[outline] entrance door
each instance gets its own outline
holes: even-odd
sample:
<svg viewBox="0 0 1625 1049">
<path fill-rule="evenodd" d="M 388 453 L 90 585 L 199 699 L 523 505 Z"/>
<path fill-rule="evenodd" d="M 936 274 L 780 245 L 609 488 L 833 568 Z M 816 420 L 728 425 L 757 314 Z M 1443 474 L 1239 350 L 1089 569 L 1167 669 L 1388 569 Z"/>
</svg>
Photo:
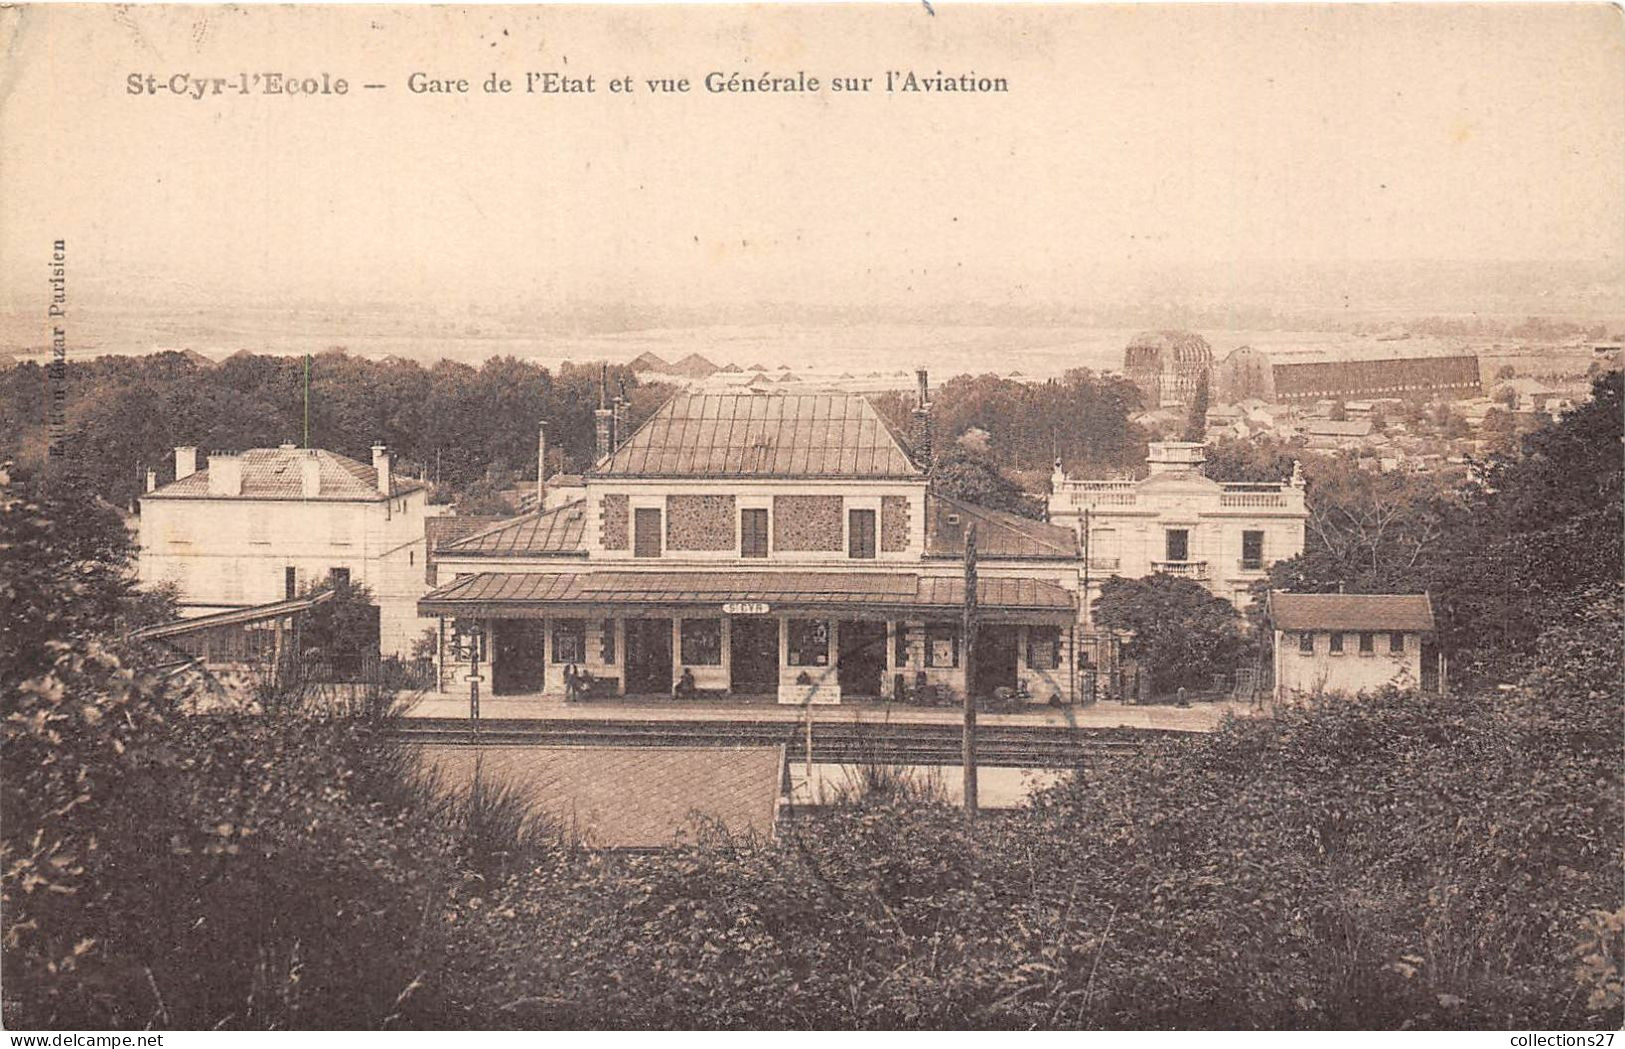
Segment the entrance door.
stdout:
<svg viewBox="0 0 1625 1049">
<path fill-rule="evenodd" d="M 849 621 L 838 623 L 838 651 L 837 676 L 843 696 L 879 697 L 886 665 L 887 629 L 885 621 Z"/>
<path fill-rule="evenodd" d="M 973 670 L 975 675 L 974 690 L 979 697 L 992 696 L 997 688 L 1015 688 L 1017 683 L 1018 641 L 1017 629 L 1013 626 L 988 624 L 978 628 Z"/>
<path fill-rule="evenodd" d="M 628 619 L 625 623 L 625 665 L 626 681 L 625 690 L 627 694 L 670 694 L 674 682 L 672 658 L 672 621 L 668 619 Z"/>
<path fill-rule="evenodd" d="M 752 695 L 775 694 L 778 686 L 779 666 L 779 622 L 773 617 L 733 617 L 730 621 L 730 689 L 735 694 Z"/>
<path fill-rule="evenodd" d="M 508 694 L 538 692 L 543 689 L 545 677 L 545 633 L 543 620 L 521 619 L 495 620 L 491 676 L 493 694 Z"/>
</svg>

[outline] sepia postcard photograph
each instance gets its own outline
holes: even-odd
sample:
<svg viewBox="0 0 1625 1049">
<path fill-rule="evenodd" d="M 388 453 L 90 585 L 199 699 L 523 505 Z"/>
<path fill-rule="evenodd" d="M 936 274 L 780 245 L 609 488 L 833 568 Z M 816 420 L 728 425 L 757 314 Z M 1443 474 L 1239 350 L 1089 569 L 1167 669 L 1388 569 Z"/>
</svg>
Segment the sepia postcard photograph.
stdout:
<svg viewBox="0 0 1625 1049">
<path fill-rule="evenodd" d="M 0 4 L 0 1017 L 7 1046 L 106 1049 L 247 1045 L 250 1032 L 352 1032 L 370 1046 L 409 1032 L 808 1032 L 1088 1032 L 1113 1044 L 1397 1035 L 1439 1044 L 1610 1049 L 1625 1010 L 1625 12 L 1607 3 L 912 3 L 421 5 Z"/>
</svg>

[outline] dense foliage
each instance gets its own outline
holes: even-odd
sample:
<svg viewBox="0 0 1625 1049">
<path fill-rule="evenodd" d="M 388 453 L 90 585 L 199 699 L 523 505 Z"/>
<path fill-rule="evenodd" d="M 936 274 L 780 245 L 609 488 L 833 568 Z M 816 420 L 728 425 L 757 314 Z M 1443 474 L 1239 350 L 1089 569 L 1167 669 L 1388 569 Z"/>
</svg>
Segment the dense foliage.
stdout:
<svg viewBox="0 0 1625 1049">
<path fill-rule="evenodd" d="M 304 439 L 305 359 L 240 353 L 212 366 L 179 353 L 167 352 L 142 357 L 114 356 L 71 362 L 56 388 L 65 394 L 66 455 L 48 460 L 45 409 L 54 402 L 46 368 L 27 362 L 8 370 L 0 387 L 0 444 L 36 470 L 75 475 L 116 505 L 129 505 L 143 488 L 145 468 L 156 468 L 162 482 L 173 478 L 173 447 L 190 444 L 204 450 L 275 446 Z M 599 367 L 566 364 L 555 372 L 524 359 L 494 357 L 477 368 L 443 359 L 429 368 L 408 360 L 371 361 L 336 350 L 314 356 L 309 367 L 309 444 L 370 462 L 370 445 L 380 441 L 394 450 L 396 469 L 436 479 L 455 492 L 479 482 L 492 468 L 534 478 L 538 422 L 549 422 L 550 469 L 584 469 L 594 448 L 593 410 L 599 405 Z M 612 394 L 624 385 L 632 402 L 629 421 L 636 426 L 664 401 L 668 388 L 643 384 L 631 370 L 618 365 L 608 371 Z"/>
<path fill-rule="evenodd" d="M 1151 687 L 1159 694 L 1170 694 L 1181 688 L 1197 690 L 1211 688 L 1214 676 L 1232 674 L 1246 651 L 1241 618 L 1229 601 L 1214 596 L 1200 583 L 1160 573 L 1137 579 L 1113 576 L 1102 583 L 1093 611 L 1094 622 L 1104 629 L 1129 634 L 1122 651 L 1127 658 L 1138 661 L 1151 675 Z"/>
<path fill-rule="evenodd" d="M 991 462 L 1002 469 L 1047 475 L 1055 459 L 1060 458 L 1068 471 L 1081 475 L 1116 472 L 1136 466 L 1144 460 L 1147 435 L 1129 419 L 1141 407 L 1141 396 L 1135 385 L 1118 376 L 1098 375 L 1087 369 L 1071 369 L 1061 379 L 1038 382 L 989 374 L 955 376 L 932 393 L 934 445 L 940 452 L 974 429 L 987 434 L 985 450 Z M 873 398 L 876 407 L 899 434 L 910 434 L 912 395 L 888 394 Z"/>
</svg>

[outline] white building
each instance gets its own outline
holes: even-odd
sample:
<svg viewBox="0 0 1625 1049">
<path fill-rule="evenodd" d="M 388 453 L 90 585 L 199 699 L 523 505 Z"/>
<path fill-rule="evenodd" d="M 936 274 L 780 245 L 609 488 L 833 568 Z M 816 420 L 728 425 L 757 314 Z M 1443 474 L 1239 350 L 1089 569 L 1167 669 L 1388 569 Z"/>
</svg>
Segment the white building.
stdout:
<svg viewBox="0 0 1625 1049">
<path fill-rule="evenodd" d="M 380 653 L 406 655 L 431 622 L 419 619 L 415 602 L 425 591 L 425 518 L 441 510 L 427 505 L 428 487 L 421 481 L 392 475 L 387 449 L 374 445 L 371 466 L 330 451 L 285 446 L 210 455 L 200 470 L 196 448 L 176 448 L 176 481 L 158 488 L 149 472 L 149 490 L 141 500 L 139 576 L 145 583 L 173 582 L 179 589 L 182 615 L 197 616 L 264 604 L 292 597 L 310 585 L 337 576 L 369 587 L 380 610 Z"/>
<path fill-rule="evenodd" d="M 1268 618 L 1274 634 L 1274 675 L 1276 699 L 1324 693 L 1355 695 L 1391 686 L 1436 691 L 1443 685 L 1443 663 L 1433 646 L 1434 618 L 1428 595 L 1297 594 L 1271 591 L 1268 601 Z"/>
<path fill-rule="evenodd" d="M 1304 548 L 1304 524 L 1308 517 L 1301 475 L 1276 483 L 1219 483 L 1202 475 L 1203 444 L 1182 442 L 1159 442 L 1150 444 L 1149 475 L 1142 480 L 1073 480 L 1056 467 L 1048 506 L 1050 522 L 1073 529 L 1083 543 L 1090 576 L 1090 606 L 1098 595 L 1098 583 L 1111 576 L 1138 578 L 1160 572 L 1194 580 L 1241 609 L 1249 602 L 1252 583 L 1264 578 L 1271 563 L 1297 556 Z"/>
</svg>

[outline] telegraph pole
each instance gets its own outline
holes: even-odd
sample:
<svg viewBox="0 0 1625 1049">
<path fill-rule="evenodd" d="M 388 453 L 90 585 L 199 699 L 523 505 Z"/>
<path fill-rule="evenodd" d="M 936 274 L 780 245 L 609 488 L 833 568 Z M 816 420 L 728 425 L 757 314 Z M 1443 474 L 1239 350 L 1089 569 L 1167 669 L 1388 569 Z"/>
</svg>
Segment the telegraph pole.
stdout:
<svg viewBox="0 0 1625 1049">
<path fill-rule="evenodd" d="M 964 804 L 966 815 L 973 818 L 978 810 L 978 786 L 976 756 L 976 731 L 975 658 L 977 631 L 977 572 L 976 527 L 973 522 L 966 525 L 964 562 L 965 590 L 962 631 L 964 643 L 963 665 L 965 676 L 963 732 L 962 749 Z"/>
</svg>

